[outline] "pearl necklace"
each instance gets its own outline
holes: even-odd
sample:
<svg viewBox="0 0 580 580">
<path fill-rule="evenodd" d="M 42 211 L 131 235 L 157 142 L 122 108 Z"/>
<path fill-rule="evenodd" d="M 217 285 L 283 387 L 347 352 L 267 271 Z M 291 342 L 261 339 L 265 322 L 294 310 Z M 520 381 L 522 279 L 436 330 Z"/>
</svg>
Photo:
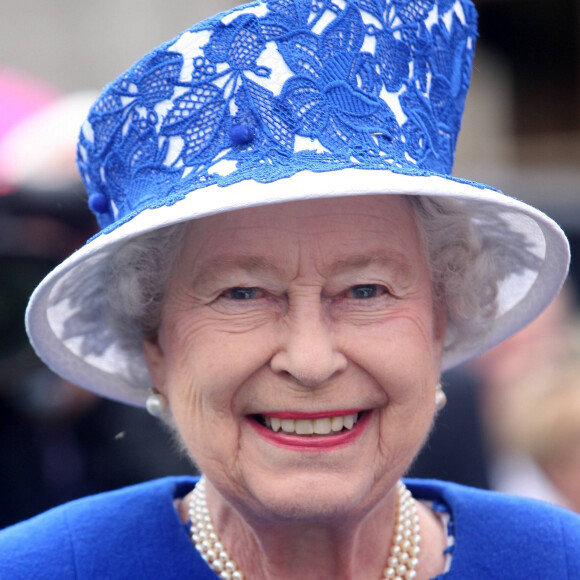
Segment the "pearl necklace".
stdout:
<svg viewBox="0 0 580 580">
<path fill-rule="evenodd" d="M 393 536 L 387 564 L 380 579 L 399 580 L 414 580 L 417 575 L 416 570 L 420 548 L 421 537 L 416 502 L 409 491 L 403 483 L 399 481 L 397 485 L 398 496 L 396 514 L 396 523 L 393 530 Z M 191 540 L 201 556 L 218 576 L 224 580 L 243 580 L 244 576 L 219 539 L 207 507 L 205 489 L 205 481 L 202 477 L 191 494 L 189 505 L 190 528 Z"/>
</svg>

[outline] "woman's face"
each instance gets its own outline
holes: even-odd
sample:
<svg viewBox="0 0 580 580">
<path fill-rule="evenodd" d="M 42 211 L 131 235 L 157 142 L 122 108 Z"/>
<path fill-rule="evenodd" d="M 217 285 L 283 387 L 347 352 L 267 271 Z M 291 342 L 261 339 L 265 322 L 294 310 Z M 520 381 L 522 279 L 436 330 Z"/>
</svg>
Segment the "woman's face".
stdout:
<svg viewBox="0 0 580 580">
<path fill-rule="evenodd" d="M 445 322 L 434 310 L 428 266 L 411 209 L 401 196 L 368 196 L 324 200 L 311 200 L 237 211 L 198 220 L 190 226 L 169 282 L 158 337 L 145 343 L 146 359 L 156 388 L 168 397 L 177 431 L 201 470 L 229 501 L 264 518 L 341 516 L 378 501 L 407 468 L 425 439 L 432 421 Z"/>
</svg>

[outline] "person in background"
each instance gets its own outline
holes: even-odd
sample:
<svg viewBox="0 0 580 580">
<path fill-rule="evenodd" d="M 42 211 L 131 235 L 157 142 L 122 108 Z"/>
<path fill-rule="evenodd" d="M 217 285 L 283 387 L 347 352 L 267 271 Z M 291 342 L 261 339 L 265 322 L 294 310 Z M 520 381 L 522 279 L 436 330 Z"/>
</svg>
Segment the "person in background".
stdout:
<svg viewBox="0 0 580 580">
<path fill-rule="evenodd" d="M 481 356 L 445 374 L 442 381 L 448 394 L 448 404 L 441 412 L 428 442 L 411 468 L 409 475 L 420 477 L 438 477 L 486 489 L 491 489 L 561 504 L 562 498 L 525 450 L 515 445 L 513 431 L 523 400 L 527 399 L 526 385 L 536 381 L 538 376 L 567 365 L 569 361 L 578 355 L 576 332 L 577 324 L 573 284 L 569 279 L 563 290 L 540 316 L 523 329 Z"/>
<path fill-rule="evenodd" d="M 515 449 L 527 454 L 539 467 L 554 489 L 554 502 L 580 513 L 580 426 L 577 419 L 580 411 L 580 359 L 577 355 L 566 364 L 547 369 L 522 385 L 515 386 L 522 394 L 518 408 L 514 410 L 512 428 L 507 434 L 508 442 Z"/>
<path fill-rule="evenodd" d="M 526 334 L 505 353 L 508 363 L 499 365 L 495 375 L 510 380 L 509 385 L 500 383 L 490 397 L 487 417 L 491 421 L 493 408 L 497 409 L 495 422 L 490 432 L 495 451 L 495 484 L 498 489 L 558 504 L 579 511 L 578 492 L 580 481 L 578 477 L 578 445 L 579 435 L 575 413 L 578 408 L 580 389 L 578 378 L 580 351 L 578 320 L 570 309 L 570 293 L 562 293 L 543 318 L 537 325 L 530 325 L 530 332 Z"/>
</svg>

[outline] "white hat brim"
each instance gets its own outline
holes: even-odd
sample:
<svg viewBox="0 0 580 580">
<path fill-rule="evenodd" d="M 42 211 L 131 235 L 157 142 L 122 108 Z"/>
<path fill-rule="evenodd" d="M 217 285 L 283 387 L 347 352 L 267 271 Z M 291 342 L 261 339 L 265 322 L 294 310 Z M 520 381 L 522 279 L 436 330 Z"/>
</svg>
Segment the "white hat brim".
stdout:
<svg viewBox="0 0 580 580">
<path fill-rule="evenodd" d="M 135 405 L 144 406 L 148 393 L 144 385 L 133 385 L 128 370 L 127 353 L 120 349 L 110 333 L 104 332 L 103 305 L 96 303 L 106 297 L 91 292 L 106 260 L 123 242 L 152 230 L 218 213 L 262 205 L 318 198 L 360 195 L 394 194 L 452 198 L 461 202 L 475 218 L 482 207 L 492 208 L 505 217 L 534 250 L 540 267 L 536 270 L 500 281 L 497 314 L 490 329 L 480 341 L 459 344 L 444 353 L 442 364 L 443 371 L 478 355 L 509 337 L 534 319 L 553 299 L 563 284 L 569 267 L 569 246 L 565 235 L 556 223 L 537 209 L 488 187 L 471 182 L 435 175 L 407 175 L 386 171 L 349 168 L 319 173 L 304 171 L 272 183 L 263 183 L 247 180 L 224 187 L 213 185 L 191 193 L 172 205 L 146 210 L 109 232 L 96 237 L 72 255 L 44 279 L 30 299 L 26 317 L 27 330 L 33 346 L 40 357 L 51 369 L 71 382 L 101 395 Z M 95 303 L 78 317 L 78 304 L 69 291 L 73 286 L 75 295 L 91 295 Z M 87 349 L 87 336 L 92 333 L 97 344 L 94 349 Z M 76 321 L 83 320 L 81 327 L 71 329 L 70 320 L 76 311 Z"/>
</svg>

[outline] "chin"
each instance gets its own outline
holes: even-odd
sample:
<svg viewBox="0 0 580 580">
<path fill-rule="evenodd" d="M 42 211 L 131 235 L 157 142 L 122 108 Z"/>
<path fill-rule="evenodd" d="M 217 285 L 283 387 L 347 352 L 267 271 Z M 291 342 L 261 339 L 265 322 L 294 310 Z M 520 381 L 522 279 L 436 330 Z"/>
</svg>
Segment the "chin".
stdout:
<svg viewBox="0 0 580 580">
<path fill-rule="evenodd" d="M 356 478 L 324 474 L 303 473 L 285 477 L 281 480 L 277 478 L 262 480 L 247 481 L 251 486 L 251 493 L 257 500 L 264 517 L 270 517 L 274 520 L 298 520 L 302 521 L 315 520 L 319 522 L 326 519 L 331 520 L 338 517 L 343 517 L 363 511 L 368 498 L 369 486 Z"/>
</svg>

